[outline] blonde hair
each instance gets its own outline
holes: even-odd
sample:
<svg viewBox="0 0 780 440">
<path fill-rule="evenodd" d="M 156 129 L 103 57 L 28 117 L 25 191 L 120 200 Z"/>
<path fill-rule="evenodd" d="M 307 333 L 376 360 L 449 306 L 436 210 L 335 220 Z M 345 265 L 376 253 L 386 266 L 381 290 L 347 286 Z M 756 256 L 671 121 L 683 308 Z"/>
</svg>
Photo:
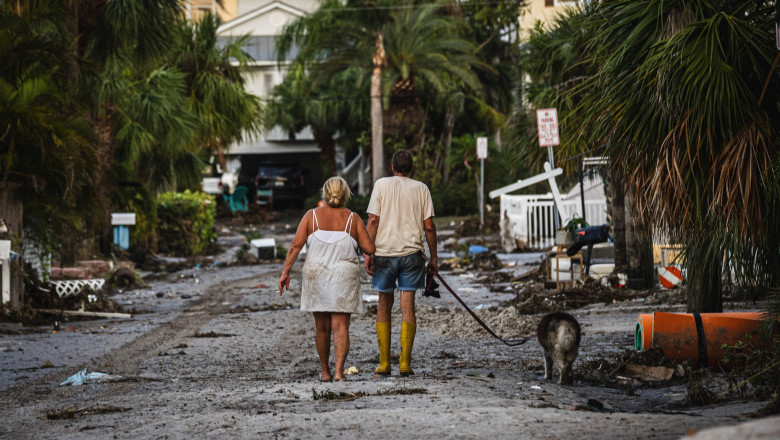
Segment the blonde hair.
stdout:
<svg viewBox="0 0 780 440">
<path fill-rule="evenodd" d="M 322 188 L 321 195 L 322 193 L 322 200 L 329 206 L 335 208 L 343 207 L 351 195 L 351 192 L 347 183 L 342 177 L 330 177 L 325 183 Z"/>
</svg>

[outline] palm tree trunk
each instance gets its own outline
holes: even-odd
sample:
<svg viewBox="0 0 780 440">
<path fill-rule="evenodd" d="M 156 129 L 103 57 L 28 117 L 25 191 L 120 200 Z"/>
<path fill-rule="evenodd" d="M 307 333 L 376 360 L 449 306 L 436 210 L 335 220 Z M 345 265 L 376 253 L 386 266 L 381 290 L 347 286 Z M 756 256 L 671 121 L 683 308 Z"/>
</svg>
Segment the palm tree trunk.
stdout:
<svg viewBox="0 0 780 440">
<path fill-rule="evenodd" d="M 614 272 L 625 274 L 628 272 L 628 266 L 626 248 L 625 196 L 625 184 L 624 180 L 620 178 L 618 173 L 613 171 L 610 175 L 608 182 L 608 194 L 610 198 L 609 203 L 613 242 L 614 240 L 614 251 L 615 263 Z"/>
<path fill-rule="evenodd" d="M 687 312 L 692 313 L 719 313 L 723 311 L 722 296 L 722 267 L 723 257 L 721 252 L 722 246 L 712 246 L 712 234 L 702 233 L 689 234 L 685 244 L 684 259 L 687 270 Z"/>
<path fill-rule="evenodd" d="M 452 136 L 455 119 L 455 114 L 451 110 L 447 110 L 444 126 L 444 149 L 442 169 L 442 178 L 443 184 L 447 184 L 449 180 L 449 158 L 451 151 Z"/>
<path fill-rule="evenodd" d="M 314 130 L 313 133 L 315 140 L 320 150 L 321 157 L 327 168 L 326 174 L 331 177 L 336 176 L 337 172 L 335 158 L 336 150 L 334 136 L 332 132 L 328 131 Z"/>
<path fill-rule="evenodd" d="M 383 42 L 383 34 L 377 31 L 375 44 L 376 50 L 372 57 L 374 66 L 371 81 L 371 111 L 372 133 L 372 178 L 374 182 L 385 175 L 384 166 L 383 137 L 383 120 L 381 88 L 381 77 L 383 69 L 386 63 L 386 59 Z"/>
<path fill-rule="evenodd" d="M 627 286 L 632 289 L 647 289 L 652 288 L 655 284 L 655 280 L 652 249 L 652 242 L 649 224 L 641 219 L 637 214 L 633 203 L 634 199 L 632 189 L 628 188 L 625 194 L 625 215 L 626 237 L 626 252 L 628 265 L 627 278 Z"/>
</svg>

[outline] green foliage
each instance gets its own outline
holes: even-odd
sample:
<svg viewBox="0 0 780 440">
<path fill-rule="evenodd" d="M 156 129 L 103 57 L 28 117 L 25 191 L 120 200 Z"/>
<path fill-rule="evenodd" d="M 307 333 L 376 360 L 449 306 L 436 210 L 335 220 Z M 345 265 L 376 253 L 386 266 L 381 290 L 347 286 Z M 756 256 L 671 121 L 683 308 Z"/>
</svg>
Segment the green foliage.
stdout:
<svg viewBox="0 0 780 440">
<path fill-rule="evenodd" d="M 370 199 L 370 196 L 366 196 L 353 195 L 347 202 L 346 207 L 352 211 L 356 213 L 366 222 L 368 217 L 367 210 Z"/>
<path fill-rule="evenodd" d="M 157 225 L 157 204 L 155 198 L 152 193 L 142 186 L 137 188 L 123 188 L 118 191 L 118 198 L 113 202 L 119 207 L 119 211 L 124 212 L 132 212 L 136 214 L 136 223 L 132 228 L 132 232 L 130 235 L 132 246 L 138 249 L 152 249 L 155 242 Z"/>
<path fill-rule="evenodd" d="M 587 222 L 581 217 L 573 217 L 567 222 L 563 228 L 568 231 L 573 233 L 577 229 L 585 228 L 589 226 Z"/>
<path fill-rule="evenodd" d="M 216 203 L 213 196 L 198 192 L 186 191 L 182 193 L 164 193 L 159 195 L 157 200 L 158 228 L 159 240 L 158 244 L 160 251 L 180 255 L 188 256 L 200 254 L 217 237 L 214 228 L 216 213 Z"/>
<path fill-rule="evenodd" d="M 454 215 L 459 216 L 472 214 L 478 212 L 478 207 L 476 195 L 476 188 L 473 183 L 463 183 L 451 182 L 448 184 L 439 184 L 430 188 L 436 216 L 450 216 Z"/>
</svg>

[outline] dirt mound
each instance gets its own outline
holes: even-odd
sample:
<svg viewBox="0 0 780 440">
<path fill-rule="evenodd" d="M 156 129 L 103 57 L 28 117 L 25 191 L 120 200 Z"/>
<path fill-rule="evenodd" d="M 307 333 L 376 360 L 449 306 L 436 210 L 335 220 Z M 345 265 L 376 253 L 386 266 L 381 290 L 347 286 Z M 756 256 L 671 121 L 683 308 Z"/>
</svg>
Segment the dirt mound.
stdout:
<svg viewBox="0 0 780 440">
<path fill-rule="evenodd" d="M 430 307 L 418 315 L 418 321 L 422 321 L 421 327 L 432 330 L 437 333 L 450 336 L 476 338 L 491 338 L 490 334 L 482 328 L 470 314 L 460 309 L 451 310 Z M 475 314 L 500 337 L 507 338 L 523 337 L 534 333 L 538 324 L 538 318 L 520 314 L 515 307 L 507 306 L 502 306 L 476 310 Z"/>
</svg>

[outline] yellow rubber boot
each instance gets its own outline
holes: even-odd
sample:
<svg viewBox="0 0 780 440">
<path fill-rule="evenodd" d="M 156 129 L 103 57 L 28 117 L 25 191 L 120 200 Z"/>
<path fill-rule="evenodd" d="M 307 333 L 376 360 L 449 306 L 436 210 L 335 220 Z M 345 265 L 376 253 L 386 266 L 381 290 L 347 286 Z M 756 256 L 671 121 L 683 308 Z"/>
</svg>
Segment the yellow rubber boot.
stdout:
<svg viewBox="0 0 780 440">
<path fill-rule="evenodd" d="M 390 361 L 390 322 L 384 322 L 382 323 L 376 323 L 377 341 L 379 352 L 379 365 L 375 371 L 375 375 L 380 376 L 391 376 Z"/>
<path fill-rule="evenodd" d="M 416 324 L 402 322 L 400 338 L 401 351 L 399 359 L 400 375 L 403 377 L 415 374 L 410 367 L 411 359 L 411 354 L 415 337 L 416 329 Z"/>
</svg>

